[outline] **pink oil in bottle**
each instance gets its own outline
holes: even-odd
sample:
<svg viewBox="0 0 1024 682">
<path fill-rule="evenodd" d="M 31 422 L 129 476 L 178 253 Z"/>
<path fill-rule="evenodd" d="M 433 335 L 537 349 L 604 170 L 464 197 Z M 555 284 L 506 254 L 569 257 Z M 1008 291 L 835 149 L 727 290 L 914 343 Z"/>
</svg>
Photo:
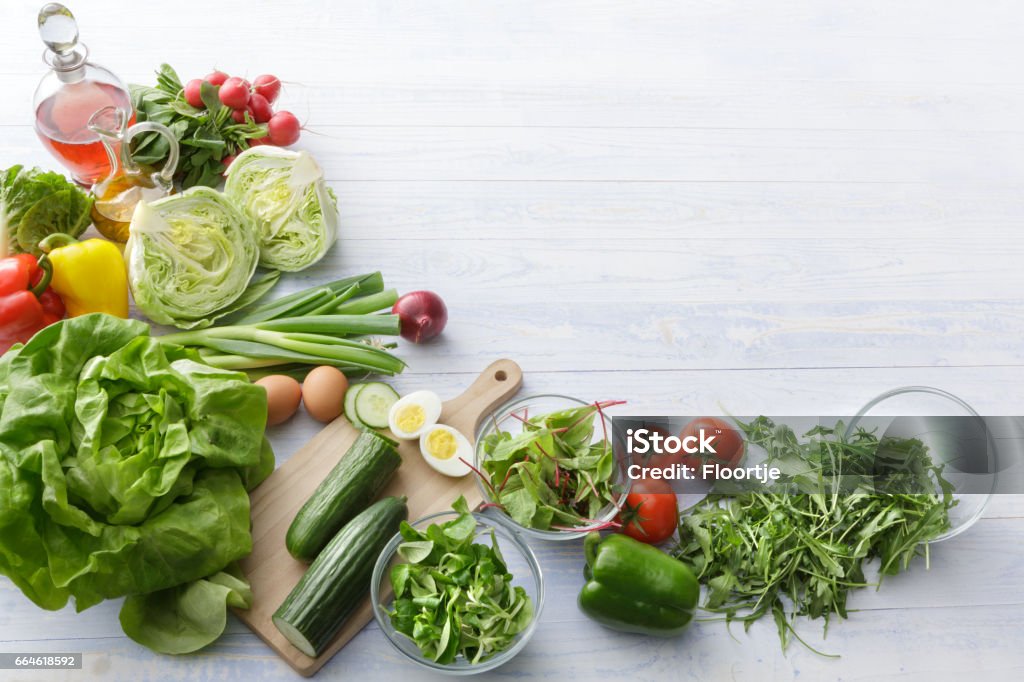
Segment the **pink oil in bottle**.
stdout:
<svg viewBox="0 0 1024 682">
<path fill-rule="evenodd" d="M 106 106 L 114 105 L 129 112 L 131 108 L 127 93 L 116 85 L 86 79 L 75 83 L 69 84 L 41 102 L 36 111 L 35 129 L 44 146 L 71 172 L 75 181 L 88 187 L 110 173 L 109 159 L 98 135 L 86 126 L 94 112 Z M 132 125 L 136 120 L 133 112 L 127 125 Z"/>
</svg>

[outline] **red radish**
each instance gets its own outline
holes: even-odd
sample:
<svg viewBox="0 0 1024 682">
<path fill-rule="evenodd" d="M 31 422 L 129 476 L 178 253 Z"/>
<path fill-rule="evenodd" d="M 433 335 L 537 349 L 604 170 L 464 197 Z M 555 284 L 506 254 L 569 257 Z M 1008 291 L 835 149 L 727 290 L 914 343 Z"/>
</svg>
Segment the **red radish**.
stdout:
<svg viewBox="0 0 1024 682">
<path fill-rule="evenodd" d="M 272 116 L 268 122 L 268 136 L 271 143 L 277 146 L 288 146 L 297 142 L 300 136 L 301 126 L 298 120 L 291 112 L 285 111 L 279 111 Z"/>
<path fill-rule="evenodd" d="M 252 138 L 247 140 L 249 147 L 252 147 L 264 145 L 270 145 L 274 144 L 270 141 L 269 136 L 265 136 L 260 138 Z"/>
<path fill-rule="evenodd" d="M 237 155 L 228 155 L 223 157 L 221 161 L 223 168 L 222 175 L 226 176 L 228 168 L 235 159 Z"/>
<path fill-rule="evenodd" d="M 399 298 L 393 307 L 392 313 L 399 315 L 400 320 L 401 336 L 406 339 L 415 343 L 420 343 L 431 339 L 439 335 L 445 327 L 447 322 L 447 309 L 442 299 L 436 293 L 421 290 L 408 293 Z"/>
<path fill-rule="evenodd" d="M 240 110 L 244 110 L 249 101 L 250 96 L 249 85 L 244 79 L 237 77 L 230 77 L 221 85 L 218 93 L 221 103 L 233 109 Z"/>
<path fill-rule="evenodd" d="M 223 85 L 225 81 L 229 78 L 228 74 L 218 70 L 207 75 L 204 80 L 215 86 Z"/>
<path fill-rule="evenodd" d="M 281 81 L 275 76 L 267 74 L 263 74 L 256 77 L 253 82 L 253 88 L 256 93 L 266 98 L 268 104 L 273 104 L 279 96 L 281 85 Z"/>
<path fill-rule="evenodd" d="M 271 105 L 267 99 L 257 91 L 251 95 L 248 107 L 248 110 L 256 123 L 267 123 L 273 115 Z"/>
<path fill-rule="evenodd" d="M 245 115 L 247 111 L 246 109 L 237 109 L 232 111 L 231 116 L 235 122 L 240 124 L 245 122 Z"/>
<path fill-rule="evenodd" d="M 192 79 L 185 84 L 184 89 L 184 98 L 189 105 L 198 109 L 202 109 L 206 107 L 201 98 L 201 91 L 202 81 L 199 79 Z"/>
</svg>

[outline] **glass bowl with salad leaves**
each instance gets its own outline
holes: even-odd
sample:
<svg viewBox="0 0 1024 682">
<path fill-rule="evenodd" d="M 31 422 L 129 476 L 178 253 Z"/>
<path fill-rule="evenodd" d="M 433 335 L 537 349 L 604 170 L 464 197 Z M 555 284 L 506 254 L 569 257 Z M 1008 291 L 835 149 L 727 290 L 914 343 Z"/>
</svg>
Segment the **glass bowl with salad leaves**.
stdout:
<svg viewBox="0 0 1024 682">
<path fill-rule="evenodd" d="M 477 431 L 474 467 L 485 502 L 482 508 L 501 522 L 509 523 L 532 539 L 551 540 L 583 539 L 587 532 L 612 527 L 629 488 L 625 470 L 614 452 L 612 422 L 607 410 L 623 403 L 619 401 L 586 401 L 553 393 L 526 397 L 506 403 L 481 423 Z"/>
<path fill-rule="evenodd" d="M 450 675 L 469 675 L 489 671 L 509 661 L 525 647 L 535 629 L 545 601 L 542 571 L 534 553 L 518 533 L 479 513 L 471 512 L 462 496 L 453 505 L 453 511 L 434 513 L 413 523 L 403 522 L 399 533 L 382 550 L 371 577 L 371 601 L 377 623 L 395 649 L 424 668 Z"/>
</svg>

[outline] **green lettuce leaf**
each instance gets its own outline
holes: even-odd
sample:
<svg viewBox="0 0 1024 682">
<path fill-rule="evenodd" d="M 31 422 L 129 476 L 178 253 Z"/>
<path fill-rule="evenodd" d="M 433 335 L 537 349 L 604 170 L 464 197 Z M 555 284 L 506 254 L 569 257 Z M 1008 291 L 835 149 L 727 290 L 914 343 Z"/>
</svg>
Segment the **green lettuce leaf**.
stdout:
<svg viewBox="0 0 1024 682">
<path fill-rule="evenodd" d="M 44 237 L 54 233 L 64 233 L 74 237 L 81 235 L 91 222 L 92 198 L 60 174 L 41 170 L 37 168 L 27 169 L 18 164 L 0 173 L 0 231 L 11 250 L 41 255 L 37 245 Z"/>
<path fill-rule="evenodd" d="M 180 654 L 195 651 L 213 642 L 222 634 L 226 624 L 228 607 L 249 609 L 252 603 L 252 594 L 248 583 L 237 567 L 232 566 L 205 579 L 143 595 L 132 595 L 126 598 L 120 612 L 120 622 L 125 633 L 135 641 L 157 652 L 168 654 Z"/>
</svg>

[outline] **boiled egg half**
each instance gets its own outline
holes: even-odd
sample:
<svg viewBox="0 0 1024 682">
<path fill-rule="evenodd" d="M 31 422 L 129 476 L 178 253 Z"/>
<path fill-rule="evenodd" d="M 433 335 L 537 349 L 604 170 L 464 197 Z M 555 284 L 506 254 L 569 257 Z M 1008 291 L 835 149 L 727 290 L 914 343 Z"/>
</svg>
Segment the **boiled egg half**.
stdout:
<svg viewBox="0 0 1024 682">
<path fill-rule="evenodd" d="M 397 438 L 404 440 L 412 440 L 418 438 L 428 429 L 436 424 L 441 414 L 442 404 L 437 394 L 431 391 L 421 390 L 409 394 L 401 398 L 391 406 L 388 416 L 388 424 L 391 431 Z"/>
<path fill-rule="evenodd" d="M 420 437 L 419 441 L 421 454 L 429 465 L 441 474 L 452 477 L 462 477 L 472 472 L 471 468 L 461 460 L 471 461 L 473 450 L 467 438 L 457 430 L 447 425 L 435 424 L 427 429 Z"/>
</svg>

